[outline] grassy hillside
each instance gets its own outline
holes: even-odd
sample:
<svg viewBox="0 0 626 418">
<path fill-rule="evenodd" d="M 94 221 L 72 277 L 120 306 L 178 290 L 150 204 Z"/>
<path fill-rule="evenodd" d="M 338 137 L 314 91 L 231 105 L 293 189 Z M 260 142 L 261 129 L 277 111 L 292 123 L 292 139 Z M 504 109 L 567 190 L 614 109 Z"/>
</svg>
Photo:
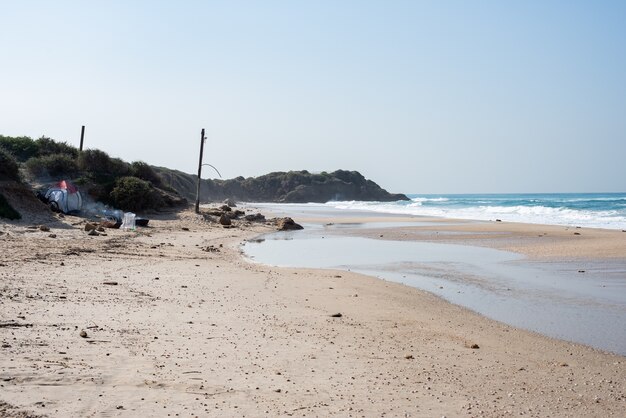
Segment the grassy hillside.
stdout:
<svg viewBox="0 0 626 418">
<path fill-rule="evenodd" d="M 80 152 L 76 147 L 44 137 L 34 140 L 28 137 L 9 137 L 0 135 L 0 180 L 14 180 L 42 184 L 50 183 L 63 179 L 68 179 L 79 185 L 82 191 L 95 200 L 123 210 L 136 211 L 154 210 L 184 204 L 185 200 L 178 195 L 175 190 L 165 187 L 159 175 L 147 163 L 139 161 L 129 163 L 117 158 L 113 158 L 101 150 L 91 149 Z"/>
</svg>

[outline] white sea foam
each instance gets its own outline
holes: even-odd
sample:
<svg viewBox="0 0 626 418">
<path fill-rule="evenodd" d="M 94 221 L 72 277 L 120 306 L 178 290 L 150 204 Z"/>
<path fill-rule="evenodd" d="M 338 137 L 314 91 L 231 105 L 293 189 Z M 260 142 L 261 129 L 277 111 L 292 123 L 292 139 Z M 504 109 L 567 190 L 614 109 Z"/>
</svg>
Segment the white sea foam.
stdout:
<svg viewBox="0 0 626 418">
<path fill-rule="evenodd" d="M 354 210 L 362 210 L 386 213 L 475 220 L 491 220 L 500 219 L 506 221 L 515 222 L 589 227 L 613 229 L 626 229 L 626 217 L 622 211 L 596 211 L 572 209 L 564 207 L 528 206 L 521 205 L 511 206 L 486 205 L 463 207 L 455 206 L 423 205 L 425 201 L 436 202 L 445 202 L 449 199 L 440 200 L 417 198 L 408 203 L 392 203 L 352 201 L 346 202 L 330 202 L 325 205 L 339 209 Z"/>
</svg>

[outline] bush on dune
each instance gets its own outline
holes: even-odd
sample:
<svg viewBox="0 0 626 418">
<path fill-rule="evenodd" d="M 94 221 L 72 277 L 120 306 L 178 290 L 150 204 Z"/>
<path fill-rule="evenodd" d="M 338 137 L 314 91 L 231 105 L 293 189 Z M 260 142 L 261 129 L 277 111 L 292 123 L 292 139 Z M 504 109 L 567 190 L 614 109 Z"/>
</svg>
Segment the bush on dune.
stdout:
<svg viewBox="0 0 626 418">
<path fill-rule="evenodd" d="M 70 145 L 65 142 L 58 142 L 51 139 L 47 137 L 42 137 L 35 141 L 37 148 L 37 156 L 41 157 L 53 154 L 64 154 L 69 156 L 75 160 L 78 156 L 79 152 L 77 148 Z"/>
<path fill-rule="evenodd" d="M 79 154 L 78 161 L 78 165 L 79 169 L 85 172 L 90 173 L 98 177 L 114 177 L 127 176 L 131 174 L 131 168 L 129 164 L 118 158 L 111 158 L 108 154 L 103 151 L 95 149 L 88 149 Z"/>
<path fill-rule="evenodd" d="M 66 154 L 53 154 L 44 156 L 31 158 L 25 164 L 28 171 L 35 177 L 51 177 L 55 178 L 66 177 L 73 177 L 78 171 L 78 167 L 74 158 Z"/>
<path fill-rule="evenodd" d="M 158 173 L 148 164 L 144 162 L 140 161 L 136 161 L 131 164 L 131 171 L 133 176 L 144 180 L 150 182 L 153 186 L 158 187 L 162 187 L 162 180 Z"/>
<path fill-rule="evenodd" d="M 162 206 L 163 202 L 161 197 L 157 190 L 148 182 L 136 177 L 129 176 L 118 179 L 115 186 L 110 194 L 115 206 L 121 209 L 135 212 Z"/>
<path fill-rule="evenodd" d="M 37 155 L 38 151 L 37 144 L 31 138 L 23 136 L 24 137 L 9 137 L 0 135 L 0 148 L 3 148 L 14 156 L 18 161 L 23 162 Z"/>
<path fill-rule="evenodd" d="M 15 158 L 10 153 L 0 147 L 0 180 L 12 180 L 19 181 L 19 166 Z"/>
</svg>

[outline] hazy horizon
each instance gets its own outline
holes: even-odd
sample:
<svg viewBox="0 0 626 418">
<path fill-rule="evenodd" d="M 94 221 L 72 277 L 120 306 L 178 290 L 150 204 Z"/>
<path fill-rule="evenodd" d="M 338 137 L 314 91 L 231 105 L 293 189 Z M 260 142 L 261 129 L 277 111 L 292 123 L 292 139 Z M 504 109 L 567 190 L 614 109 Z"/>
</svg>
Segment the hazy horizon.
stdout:
<svg viewBox="0 0 626 418">
<path fill-rule="evenodd" d="M 409 1 L 283 2 L 113 2 L 97 3 L 27 1 L 2 3 L 4 21 L 0 29 L 2 69 L 0 80 L 0 135 L 48 137 L 78 146 L 81 124 L 86 126 L 85 148 L 98 148 L 115 157 L 196 173 L 201 129 L 208 131 L 204 162 L 215 165 L 225 178 L 256 176 L 275 171 L 302 170 L 314 171 L 357 170 L 389 191 L 408 194 L 626 192 L 626 34 L 626 3 L 616 1 L 584 2 L 418 2 Z M 205 166 L 202 178 L 214 178 L 217 174 Z"/>
</svg>

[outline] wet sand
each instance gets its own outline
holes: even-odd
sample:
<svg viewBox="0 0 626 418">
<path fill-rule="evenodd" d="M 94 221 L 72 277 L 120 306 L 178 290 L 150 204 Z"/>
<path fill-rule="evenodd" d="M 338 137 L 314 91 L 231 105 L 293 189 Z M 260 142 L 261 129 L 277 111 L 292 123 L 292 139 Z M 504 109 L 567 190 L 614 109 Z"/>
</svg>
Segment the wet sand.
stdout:
<svg viewBox="0 0 626 418">
<path fill-rule="evenodd" d="M 245 261 L 238 250 L 241 242 L 272 230 L 266 225 L 243 225 L 227 230 L 187 212 L 150 221 L 151 228 L 133 233 L 109 230 L 107 236 L 87 237 L 79 219 L 68 217 L 52 224 L 52 231 L 29 229 L 24 224 L 0 223 L 0 341 L 0 416 L 16 416 L 16 410 L 51 416 L 422 416 L 622 416 L 626 402 L 626 358 L 524 331 L 485 318 L 417 289 L 349 272 L 265 267 Z M 620 238 L 595 233 L 584 229 L 580 236 L 547 228 L 551 243 L 541 243 L 534 228 L 470 224 L 450 227 L 463 229 L 461 238 L 435 232 L 447 230 L 445 225 L 398 229 L 398 238 L 430 235 L 432 240 L 459 240 L 499 248 L 523 248 L 525 254 L 553 257 L 619 257 Z M 501 233 L 502 240 L 483 233 Z M 547 255 L 536 246 L 552 249 Z"/>
<path fill-rule="evenodd" d="M 398 222 L 395 228 L 393 222 L 352 223 L 348 222 L 309 228 L 305 231 L 275 233 L 247 242 L 243 247 L 246 255 L 256 262 L 276 266 L 336 269 L 361 273 L 424 290 L 492 319 L 556 338 L 580 343 L 619 354 L 626 355 L 626 275 L 626 260 L 603 259 L 599 261 L 529 261 L 521 254 L 480 246 L 418 240 L 386 240 L 385 236 L 397 234 L 399 228 L 407 228 L 408 222 Z M 376 232 L 375 239 L 362 237 L 358 234 Z"/>
</svg>

